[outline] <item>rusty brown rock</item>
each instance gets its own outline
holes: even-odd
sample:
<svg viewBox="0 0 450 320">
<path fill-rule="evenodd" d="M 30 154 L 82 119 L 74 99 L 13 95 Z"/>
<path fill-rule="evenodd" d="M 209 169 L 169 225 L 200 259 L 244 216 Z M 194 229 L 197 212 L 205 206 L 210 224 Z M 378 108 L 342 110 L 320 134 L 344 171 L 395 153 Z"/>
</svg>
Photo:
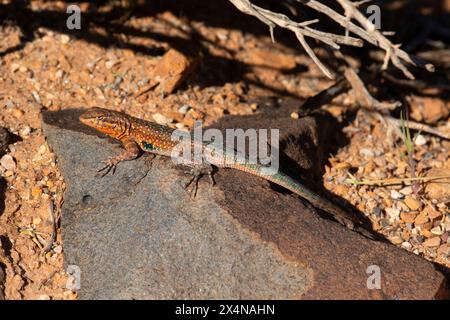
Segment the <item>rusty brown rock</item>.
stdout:
<svg viewBox="0 0 450 320">
<path fill-rule="evenodd" d="M 252 65 L 269 68 L 283 70 L 289 70 L 295 68 L 296 65 L 295 56 L 280 53 L 274 50 L 273 51 L 261 49 L 253 49 L 246 52 L 246 56 L 244 59 L 246 62 Z"/>
<path fill-rule="evenodd" d="M 434 124 L 439 120 L 447 118 L 450 112 L 450 110 L 448 106 L 444 100 L 439 98 L 425 97 L 413 96 L 408 99 L 410 103 L 411 111 L 411 117 L 416 121 L 423 121 L 429 124 Z"/>
<path fill-rule="evenodd" d="M 159 83 L 157 90 L 168 95 L 176 90 L 176 89 L 194 69 L 197 64 L 198 57 L 194 54 L 190 55 L 186 54 L 174 49 L 170 49 L 158 62 L 153 71 L 153 77 L 152 82 Z"/>
<path fill-rule="evenodd" d="M 429 182 L 426 187 L 425 190 L 431 199 L 435 199 L 442 202 L 450 199 L 450 178 L 445 178 L 447 179 L 442 179 Z M 450 176 L 450 168 L 432 168 L 427 174 L 427 176 L 446 176 L 446 177 Z"/>
</svg>

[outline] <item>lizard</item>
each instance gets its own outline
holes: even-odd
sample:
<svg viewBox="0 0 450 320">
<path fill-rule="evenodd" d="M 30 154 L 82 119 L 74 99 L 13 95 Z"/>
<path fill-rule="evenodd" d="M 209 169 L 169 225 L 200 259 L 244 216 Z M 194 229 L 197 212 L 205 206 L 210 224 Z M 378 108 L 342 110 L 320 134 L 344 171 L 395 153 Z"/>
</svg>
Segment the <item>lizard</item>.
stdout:
<svg viewBox="0 0 450 320">
<path fill-rule="evenodd" d="M 134 117 L 122 112 L 94 107 L 81 114 L 79 120 L 84 124 L 120 141 L 124 149 L 121 153 L 105 161 L 105 166 L 98 171 L 106 170 L 106 175 L 112 168 L 114 174 L 117 164 L 123 161 L 129 161 L 137 158 L 141 151 L 148 152 L 154 155 L 173 156 L 172 152 L 179 142 L 171 138 L 176 129 Z M 212 176 L 212 165 L 221 168 L 231 168 L 246 172 L 262 178 L 287 189 L 305 199 L 314 206 L 332 214 L 336 220 L 350 229 L 355 229 L 355 224 L 359 224 L 358 219 L 334 203 L 318 195 L 304 186 L 299 182 L 279 170 L 270 174 L 265 171 L 264 165 L 249 163 L 247 156 L 237 156 L 228 149 L 218 151 L 214 148 L 208 152 L 207 162 L 200 165 L 191 164 L 193 177 L 185 187 L 194 182 L 195 193 L 199 178 L 204 175 L 210 175 L 211 183 L 215 183 Z M 204 142 L 200 142 L 203 149 L 208 145 Z"/>
</svg>

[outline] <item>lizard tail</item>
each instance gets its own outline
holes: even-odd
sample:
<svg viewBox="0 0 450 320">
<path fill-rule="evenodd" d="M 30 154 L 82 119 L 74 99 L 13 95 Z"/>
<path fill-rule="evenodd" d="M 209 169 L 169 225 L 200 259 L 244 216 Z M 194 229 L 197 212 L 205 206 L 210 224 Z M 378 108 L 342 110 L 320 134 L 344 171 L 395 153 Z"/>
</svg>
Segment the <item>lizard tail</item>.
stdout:
<svg viewBox="0 0 450 320">
<path fill-rule="evenodd" d="M 312 191 L 302 185 L 297 181 L 280 171 L 279 170 L 275 172 L 268 167 L 257 164 L 248 164 L 237 163 L 231 164 L 231 163 L 226 166 L 232 168 L 242 171 L 261 177 L 285 188 L 307 200 L 312 204 L 317 207 L 334 215 L 338 221 L 349 227 L 353 227 L 353 223 L 357 222 L 354 216 L 332 202 L 321 197 Z"/>
</svg>

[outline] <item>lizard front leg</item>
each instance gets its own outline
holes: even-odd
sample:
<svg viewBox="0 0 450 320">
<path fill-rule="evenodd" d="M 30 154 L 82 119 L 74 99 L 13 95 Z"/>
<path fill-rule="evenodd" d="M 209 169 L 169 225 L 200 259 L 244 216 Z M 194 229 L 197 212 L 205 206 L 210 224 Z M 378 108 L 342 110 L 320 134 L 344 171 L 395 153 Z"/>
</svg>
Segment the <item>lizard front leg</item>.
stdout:
<svg viewBox="0 0 450 320">
<path fill-rule="evenodd" d="M 119 155 L 112 157 L 104 162 L 106 165 L 97 172 L 106 171 L 102 175 L 102 177 L 109 173 L 112 168 L 114 175 L 117 164 L 124 161 L 134 160 L 139 154 L 139 147 L 137 143 L 133 140 L 129 138 L 125 138 L 121 140 L 124 149 Z"/>
</svg>

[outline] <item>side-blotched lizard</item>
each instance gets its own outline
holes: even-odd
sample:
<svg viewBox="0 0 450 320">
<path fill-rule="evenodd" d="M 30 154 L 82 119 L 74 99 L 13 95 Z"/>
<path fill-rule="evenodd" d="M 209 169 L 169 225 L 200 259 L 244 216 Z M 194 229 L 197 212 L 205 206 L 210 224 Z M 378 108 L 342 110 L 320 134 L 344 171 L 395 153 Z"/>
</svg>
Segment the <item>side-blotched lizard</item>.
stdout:
<svg viewBox="0 0 450 320">
<path fill-rule="evenodd" d="M 106 161 L 106 166 L 99 171 L 114 169 L 119 162 L 134 159 L 139 155 L 140 149 L 149 153 L 167 156 L 173 156 L 173 150 L 180 142 L 173 139 L 172 135 L 175 129 L 133 117 L 123 113 L 100 108 L 92 108 L 80 115 L 80 121 L 85 124 L 122 142 L 125 151 Z M 199 177 L 204 174 L 212 175 L 211 165 L 224 168 L 232 168 L 246 172 L 270 181 L 287 189 L 307 200 L 315 206 L 332 214 L 337 220 L 351 229 L 358 220 L 352 215 L 338 206 L 316 194 L 295 180 L 280 171 L 273 173 L 266 172 L 267 167 L 249 162 L 247 157 L 238 156 L 228 149 L 223 150 L 211 149 L 211 145 L 201 142 L 201 149 L 209 146 L 207 159 L 200 165 L 192 164 L 194 176 L 188 185 L 193 181 L 195 190 Z"/>
</svg>

